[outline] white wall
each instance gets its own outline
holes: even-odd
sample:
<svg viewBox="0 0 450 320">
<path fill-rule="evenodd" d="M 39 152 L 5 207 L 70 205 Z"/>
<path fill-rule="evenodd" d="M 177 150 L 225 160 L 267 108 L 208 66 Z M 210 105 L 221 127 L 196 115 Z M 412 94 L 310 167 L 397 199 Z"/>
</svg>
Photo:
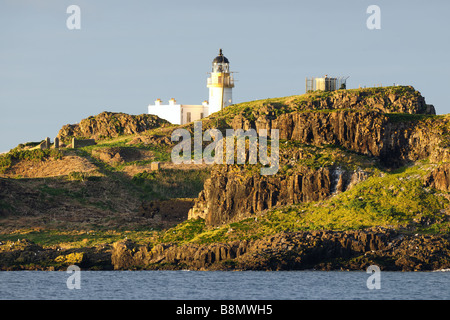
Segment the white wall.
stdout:
<svg viewBox="0 0 450 320">
<path fill-rule="evenodd" d="M 182 119 L 182 123 L 180 124 L 185 124 L 191 122 L 207 117 L 209 114 L 208 106 L 200 105 L 181 105 Z M 190 121 L 188 121 L 188 112 L 190 113 L 191 117 Z M 202 114 L 203 112 L 203 116 L 202 118 Z"/>
<path fill-rule="evenodd" d="M 172 104 L 174 105 L 149 105 L 148 108 L 148 113 L 156 115 L 161 118 L 166 120 L 173 124 L 182 124 L 181 121 L 181 105 L 177 104 Z"/>
</svg>

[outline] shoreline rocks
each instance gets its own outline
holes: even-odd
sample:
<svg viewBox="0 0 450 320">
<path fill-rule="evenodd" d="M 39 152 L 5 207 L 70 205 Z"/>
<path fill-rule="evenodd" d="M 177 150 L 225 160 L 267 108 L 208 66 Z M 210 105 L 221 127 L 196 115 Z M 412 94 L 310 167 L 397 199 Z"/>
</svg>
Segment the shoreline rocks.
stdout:
<svg viewBox="0 0 450 320">
<path fill-rule="evenodd" d="M 403 271 L 418 271 L 446 269 L 450 267 L 450 243 L 448 237 L 425 235 L 409 235 L 401 234 L 392 229 L 374 228 L 366 230 L 346 231 L 322 231 L 284 232 L 255 240 L 234 241 L 229 243 L 193 244 L 178 245 L 174 244 L 160 244 L 152 248 L 145 246 L 138 246 L 129 241 L 115 243 L 112 252 L 114 270 L 133 269 L 158 270 L 178 270 L 182 269 L 199 270 L 302 270 L 310 269 L 319 270 L 365 270 L 370 264 L 377 264 L 382 270 Z"/>
<path fill-rule="evenodd" d="M 139 245 L 129 240 L 123 240 L 110 245 L 74 249 L 44 248 L 25 239 L 14 242 L 9 241 L 0 244 L 0 270 L 66 270 L 69 265 L 76 264 L 83 270 L 215 270 L 229 271 L 260 270 L 272 271 L 286 270 L 364 270 L 370 265 L 374 264 L 379 266 L 381 270 L 398 271 L 428 271 L 450 269 L 450 239 L 446 236 L 410 234 L 402 233 L 393 229 L 379 228 L 371 228 L 366 230 L 283 232 L 254 240 L 237 240 L 225 243 L 198 244 L 194 243 L 181 244 L 169 243 L 158 244 L 153 247 L 146 245 Z"/>
</svg>

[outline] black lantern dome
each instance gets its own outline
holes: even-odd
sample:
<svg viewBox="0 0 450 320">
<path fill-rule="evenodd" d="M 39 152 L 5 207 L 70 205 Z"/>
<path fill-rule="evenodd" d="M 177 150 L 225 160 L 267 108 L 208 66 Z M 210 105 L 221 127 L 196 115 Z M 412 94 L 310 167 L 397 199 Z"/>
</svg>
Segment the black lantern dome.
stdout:
<svg viewBox="0 0 450 320">
<path fill-rule="evenodd" d="M 213 65 L 215 63 L 229 63 L 229 60 L 223 55 L 222 50 L 223 49 L 220 49 L 219 54 L 213 61 Z"/>
<path fill-rule="evenodd" d="M 229 71 L 229 60 L 223 55 L 222 50 L 223 49 L 220 49 L 219 54 L 213 61 L 212 64 L 212 71 L 221 73 L 223 72 L 228 73 Z"/>
</svg>

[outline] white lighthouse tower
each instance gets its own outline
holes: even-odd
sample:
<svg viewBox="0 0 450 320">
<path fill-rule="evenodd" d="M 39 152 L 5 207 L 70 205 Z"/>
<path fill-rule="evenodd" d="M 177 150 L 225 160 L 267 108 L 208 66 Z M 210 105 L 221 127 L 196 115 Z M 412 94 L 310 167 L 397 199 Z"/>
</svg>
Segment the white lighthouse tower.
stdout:
<svg viewBox="0 0 450 320">
<path fill-rule="evenodd" d="M 148 105 L 148 113 L 153 114 L 174 124 L 184 124 L 203 119 L 211 114 L 219 111 L 232 104 L 232 89 L 234 86 L 234 80 L 229 68 L 229 62 L 227 58 L 223 56 L 221 48 L 219 54 L 213 61 L 210 76 L 207 80 L 207 86 L 209 89 L 209 102 L 205 101 L 200 105 L 187 105 L 177 103 L 174 98 L 170 99 L 168 105 L 164 105 L 160 99 L 157 99 L 154 104 Z"/>
<path fill-rule="evenodd" d="M 234 80 L 232 75 L 229 69 L 229 61 L 223 54 L 220 48 L 219 55 L 212 61 L 212 71 L 209 78 L 207 80 L 207 86 L 209 89 L 209 114 L 215 113 L 232 104 L 232 89 L 234 86 Z"/>
</svg>

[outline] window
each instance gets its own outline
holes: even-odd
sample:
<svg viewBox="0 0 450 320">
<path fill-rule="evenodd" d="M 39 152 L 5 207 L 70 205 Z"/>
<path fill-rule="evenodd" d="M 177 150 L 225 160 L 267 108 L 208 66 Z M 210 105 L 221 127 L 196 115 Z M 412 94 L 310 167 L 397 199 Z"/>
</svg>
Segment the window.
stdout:
<svg viewBox="0 0 450 320">
<path fill-rule="evenodd" d="M 204 113 L 200 113 L 200 119 L 203 119 L 204 117 Z"/>
<path fill-rule="evenodd" d="M 186 114 L 187 118 L 187 123 L 191 122 L 191 112 L 187 112 L 187 116 Z"/>
</svg>

